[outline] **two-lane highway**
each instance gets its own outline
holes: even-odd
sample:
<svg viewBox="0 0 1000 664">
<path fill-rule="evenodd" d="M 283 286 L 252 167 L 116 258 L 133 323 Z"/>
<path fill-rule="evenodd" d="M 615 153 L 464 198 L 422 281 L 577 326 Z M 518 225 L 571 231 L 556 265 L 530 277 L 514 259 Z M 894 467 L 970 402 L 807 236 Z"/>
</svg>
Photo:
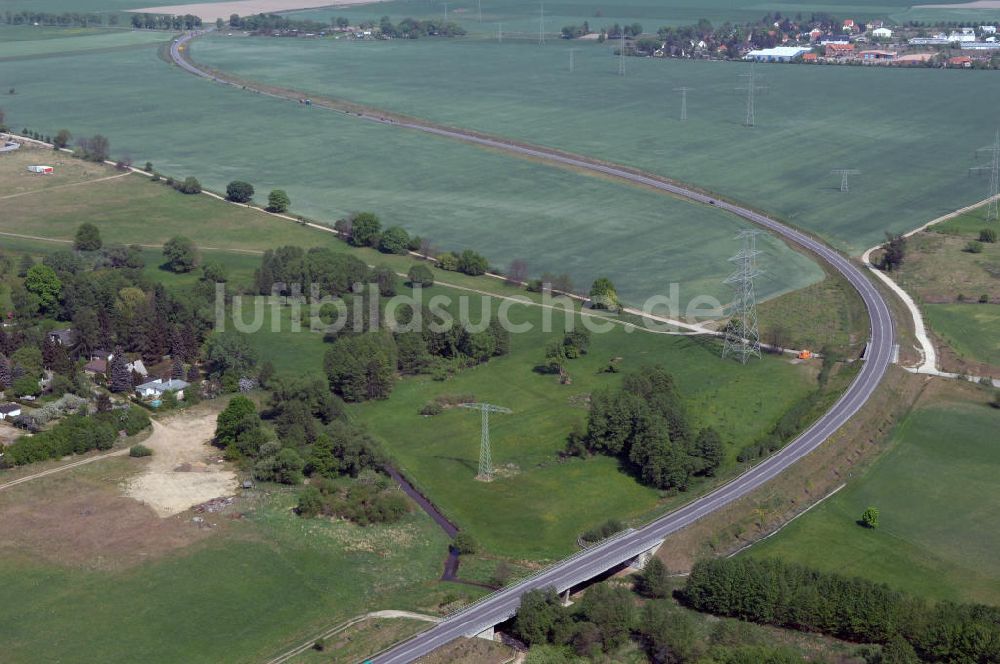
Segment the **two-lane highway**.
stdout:
<svg viewBox="0 0 1000 664">
<path fill-rule="evenodd" d="M 781 236 L 788 241 L 814 254 L 838 271 L 860 294 L 869 315 L 871 335 L 864 364 L 855 379 L 834 406 L 798 437 L 769 458 L 728 483 L 645 526 L 573 556 L 522 582 L 498 592 L 447 618 L 430 629 L 372 659 L 375 664 L 400 664 L 413 661 L 457 638 L 509 618 L 519 606 L 521 597 L 528 590 L 553 586 L 561 589 L 582 573 L 593 571 L 595 575 L 613 566 L 628 552 L 646 547 L 747 495 L 771 480 L 821 445 L 866 403 L 882 379 L 892 360 L 894 340 L 894 328 L 888 304 L 861 268 L 817 239 L 760 213 L 647 173 L 554 150 L 506 141 L 471 132 L 369 113 L 352 113 L 353 117 L 440 136 L 580 170 L 596 173 L 654 189 L 695 202 L 717 207 Z M 181 55 L 181 49 L 193 35 L 185 35 L 171 45 L 172 59 L 186 71 L 210 80 L 237 87 L 242 85 L 202 70 Z M 277 98 L 298 101 L 303 95 L 256 91 Z"/>
</svg>

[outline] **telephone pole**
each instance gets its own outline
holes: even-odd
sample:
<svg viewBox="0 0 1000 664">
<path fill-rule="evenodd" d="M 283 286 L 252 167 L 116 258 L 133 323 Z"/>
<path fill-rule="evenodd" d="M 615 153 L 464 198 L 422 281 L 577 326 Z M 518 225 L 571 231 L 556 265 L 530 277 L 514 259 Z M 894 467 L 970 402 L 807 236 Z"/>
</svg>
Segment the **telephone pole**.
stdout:
<svg viewBox="0 0 1000 664">
<path fill-rule="evenodd" d="M 742 364 L 746 364 L 751 357 L 761 357 L 754 280 L 761 273 L 757 270 L 756 258 L 760 253 L 756 248 L 756 237 L 761 231 L 753 229 L 741 230 L 736 237 L 742 241 L 742 249 L 729 260 L 737 265 L 737 269 L 724 281 L 734 288 L 734 298 L 730 320 L 725 329 L 725 337 L 722 355 L 723 359 L 732 353 Z"/>
<path fill-rule="evenodd" d="M 492 481 L 494 474 L 494 469 L 492 463 L 489 432 L 489 413 L 511 414 L 511 409 L 486 403 L 461 403 L 461 407 L 481 411 L 481 441 L 478 472 L 476 479 L 482 481 Z"/>
<path fill-rule="evenodd" d="M 991 221 L 997 221 L 1000 217 L 1000 210 L 998 210 L 1000 194 L 1000 130 L 997 130 L 994 145 L 978 149 L 976 153 L 987 152 L 991 153 L 990 164 L 971 168 L 970 172 L 990 171 L 990 180 L 988 194 L 988 202 L 986 208 L 986 220 Z"/>
<path fill-rule="evenodd" d="M 835 169 L 830 173 L 832 174 L 841 176 L 841 180 L 840 191 L 847 194 L 850 190 L 848 180 L 849 176 L 854 176 L 862 174 L 860 170 L 852 169 Z"/>
<path fill-rule="evenodd" d="M 685 87 L 681 87 L 673 89 L 681 93 L 681 103 L 680 120 L 685 122 L 688 118 L 687 109 L 687 92 L 693 90 L 693 88 Z"/>
</svg>

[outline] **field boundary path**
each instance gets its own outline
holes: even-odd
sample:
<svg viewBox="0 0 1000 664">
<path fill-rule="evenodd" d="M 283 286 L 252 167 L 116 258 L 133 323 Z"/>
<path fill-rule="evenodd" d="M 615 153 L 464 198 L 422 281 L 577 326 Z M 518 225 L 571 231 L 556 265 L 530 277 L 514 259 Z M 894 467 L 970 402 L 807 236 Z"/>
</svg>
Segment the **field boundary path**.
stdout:
<svg viewBox="0 0 1000 664">
<path fill-rule="evenodd" d="M 583 570 L 602 572 L 621 559 L 622 553 L 641 546 L 651 548 L 673 533 L 755 491 L 820 446 L 867 402 L 880 383 L 893 359 L 895 336 L 889 305 L 862 268 L 818 239 L 749 208 L 720 199 L 713 195 L 635 170 L 543 148 L 510 142 L 456 129 L 450 129 L 410 120 L 403 121 L 362 112 L 354 114 L 361 119 L 406 128 L 597 174 L 648 187 L 698 203 L 715 206 L 779 235 L 787 241 L 815 255 L 841 274 L 860 294 L 869 316 L 871 335 L 863 366 L 850 385 L 833 406 L 800 435 L 777 452 L 735 479 L 642 527 L 583 551 L 524 580 L 489 596 L 450 616 L 433 627 L 374 657 L 370 661 L 382 664 L 400 664 L 418 659 L 457 638 L 477 634 L 486 625 L 498 624 L 516 612 L 522 595 L 531 590 L 566 584 Z M 185 70 L 203 78 L 241 87 L 202 70 L 181 56 L 181 48 L 199 33 L 189 33 L 176 40 L 170 47 L 171 59 Z M 297 100 L 291 95 L 270 94 L 274 97 Z"/>
</svg>

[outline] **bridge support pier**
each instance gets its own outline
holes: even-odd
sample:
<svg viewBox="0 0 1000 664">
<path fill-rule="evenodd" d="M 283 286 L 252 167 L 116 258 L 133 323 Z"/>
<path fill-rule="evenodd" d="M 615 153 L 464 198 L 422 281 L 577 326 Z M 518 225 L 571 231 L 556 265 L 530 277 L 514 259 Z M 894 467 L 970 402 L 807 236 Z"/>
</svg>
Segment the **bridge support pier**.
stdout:
<svg viewBox="0 0 1000 664">
<path fill-rule="evenodd" d="M 560 597 L 561 599 L 562 606 L 567 607 L 572 605 L 574 603 L 570 599 L 570 589 L 568 589 L 562 593 Z"/>
<path fill-rule="evenodd" d="M 661 541 L 649 549 L 641 553 L 633 559 L 629 561 L 629 569 L 636 571 L 642 570 L 653 557 L 661 546 L 663 542 Z"/>
<path fill-rule="evenodd" d="M 478 638 L 490 641 L 495 641 L 495 626 L 490 626 L 490 627 L 476 634 L 474 638 Z"/>
</svg>

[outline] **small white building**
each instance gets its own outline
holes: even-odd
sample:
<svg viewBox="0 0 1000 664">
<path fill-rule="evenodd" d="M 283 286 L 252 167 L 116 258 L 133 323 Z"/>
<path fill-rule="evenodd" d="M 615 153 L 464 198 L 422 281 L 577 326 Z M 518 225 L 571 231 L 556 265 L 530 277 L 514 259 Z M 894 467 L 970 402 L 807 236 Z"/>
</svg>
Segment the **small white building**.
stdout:
<svg viewBox="0 0 1000 664">
<path fill-rule="evenodd" d="M 7 403 L 0 405 L 0 420 L 5 420 L 9 418 L 13 418 L 21 415 L 21 408 L 18 404 L 10 403 Z"/>
<path fill-rule="evenodd" d="M 880 27 L 872 30 L 872 36 L 876 38 L 891 38 L 893 33 L 891 29 L 883 27 Z"/>
<path fill-rule="evenodd" d="M 977 38 L 974 29 L 970 28 L 962 28 L 960 32 L 952 32 L 948 38 L 951 43 L 964 43 L 975 42 Z"/>
<path fill-rule="evenodd" d="M 996 34 L 998 28 L 994 25 L 984 25 L 979 27 L 980 33 L 990 35 Z"/>
<path fill-rule="evenodd" d="M 135 388 L 137 395 L 141 398 L 160 399 L 165 392 L 174 392 L 179 400 L 183 400 L 184 396 L 184 389 L 190 385 L 188 382 L 177 379 L 164 380 L 159 378 L 140 385 Z"/>
</svg>

